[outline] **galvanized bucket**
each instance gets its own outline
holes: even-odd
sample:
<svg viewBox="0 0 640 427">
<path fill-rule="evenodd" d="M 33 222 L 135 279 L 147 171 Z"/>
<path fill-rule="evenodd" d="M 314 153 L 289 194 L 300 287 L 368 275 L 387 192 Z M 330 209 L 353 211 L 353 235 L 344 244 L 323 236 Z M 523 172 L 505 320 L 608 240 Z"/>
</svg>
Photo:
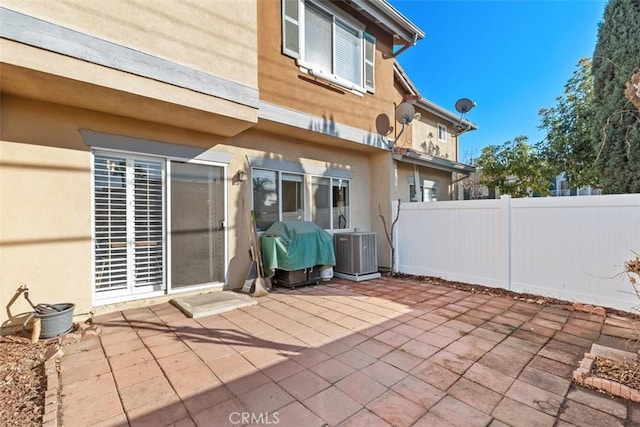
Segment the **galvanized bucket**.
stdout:
<svg viewBox="0 0 640 427">
<path fill-rule="evenodd" d="M 68 303 L 61 303 L 59 304 L 54 304 L 38 305 L 34 313 L 34 317 L 41 319 L 41 328 L 40 339 L 47 339 L 57 337 L 71 331 L 73 327 L 73 312 L 76 304 Z M 47 310 L 38 309 L 46 305 Z"/>
</svg>

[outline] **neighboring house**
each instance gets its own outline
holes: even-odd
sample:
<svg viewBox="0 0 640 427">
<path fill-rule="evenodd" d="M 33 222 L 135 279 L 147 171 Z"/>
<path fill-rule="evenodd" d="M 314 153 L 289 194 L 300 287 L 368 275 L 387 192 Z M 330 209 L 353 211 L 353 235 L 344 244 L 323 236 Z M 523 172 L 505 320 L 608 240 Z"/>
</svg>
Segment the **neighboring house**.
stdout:
<svg viewBox="0 0 640 427">
<path fill-rule="evenodd" d="M 601 195 L 602 193 L 601 189 L 595 188 L 588 186 L 579 188 L 571 187 L 570 186 L 569 182 L 563 173 L 561 173 L 552 180 L 550 189 L 551 191 L 550 196 L 580 196 Z"/>
<path fill-rule="evenodd" d="M 569 182 L 563 173 L 550 180 L 550 191 L 549 196 L 559 197 L 570 196 L 583 196 L 602 195 L 601 189 L 595 188 L 589 186 L 578 188 L 570 187 Z M 481 170 L 472 174 L 465 180 L 464 187 L 464 196 L 466 200 L 481 199 L 496 199 L 500 198 L 500 191 L 496 189 L 489 189 L 484 185 L 480 184 L 480 178 Z M 534 192 L 531 197 L 539 197 Z"/>
<path fill-rule="evenodd" d="M 394 85 L 394 56 L 425 36 L 423 32 L 384 0 L 331 2 L 304 0 L 226 2 L 223 9 L 213 3 L 181 2 L 138 3 L 123 1 L 76 3 L 18 2 L 0 0 L 1 127 L 0 132 L 0 274 L 3 327 L 21 325 L 21 314 L 32 310 L 23 298 L 15 298 L 18 287 L 26 284 L 35 302 L 74 302 L 77 314 L 117 309 L 136 300 L 158 302 L 176 293 L 242 287 L 249 265 L 248 247 L 251 209 L 255 210 L 258 227 L 265 230 L 276 219 L 303 219 L 316 222 L 329 231 L 362 229 L 378 231 L 381 266 L 388 258 L 378 207 L 388 216 L 396 193 L 390 135 L 377 127 L 381 117 L 392 117 L 402 97 Z M 457 145 L 448 123 L 425 103 L 425 120 L 445 124 L 448 143 Z"/>
<path fill-rule="evenodd" d="M 396 171 L 398 198 L 405 202 L 432 201 L 462 199 L 464 194 L 460 182 L 475 171 L 475 167 L 459 162 L 459 138 L 464 132 L 476 130 L 475 124 L 421 96 L 402 68 L 396 62 L 394 70 L 396 88 L 406 101 L 414 105 L 417 117 L 406 129 L 395 144 L 393 151 Z"/>
</svg>

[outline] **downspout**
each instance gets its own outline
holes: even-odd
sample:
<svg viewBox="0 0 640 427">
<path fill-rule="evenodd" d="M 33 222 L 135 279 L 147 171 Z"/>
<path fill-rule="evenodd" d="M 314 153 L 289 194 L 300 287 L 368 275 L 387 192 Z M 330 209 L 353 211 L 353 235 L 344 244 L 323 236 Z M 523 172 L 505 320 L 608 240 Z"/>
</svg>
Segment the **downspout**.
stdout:
<svg viewBox="0 0 640 427">
<path fill-rule="evenodd" d="M 420 177 L 419 171 L 418 169 L 418 165 L 414 163 L 413 165 L 414 173 L 414 186 L 416 193 L 416 197 L 418 201 L 424 201 L 423 198 L 422 190 L 419 179 Z"/>
</svg>

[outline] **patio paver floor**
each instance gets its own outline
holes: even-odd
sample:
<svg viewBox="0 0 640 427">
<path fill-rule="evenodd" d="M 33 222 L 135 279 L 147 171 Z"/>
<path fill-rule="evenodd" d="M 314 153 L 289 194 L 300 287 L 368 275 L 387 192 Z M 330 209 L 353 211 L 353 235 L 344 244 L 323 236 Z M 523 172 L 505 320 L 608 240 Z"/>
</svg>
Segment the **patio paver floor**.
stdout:
<svg viewBox="0 0 640 427">
<path fill-rule="evenodd" d="M 99 338 L 66 346 L 61 365 L 62 405 L 60 425 L 69 426 L 215 426 L 266 425 L 293 426 L 460 426 L 610 426 L 640 425 L 640 405 L 571 384 L 571 374 L 593 341 L 617 342 L 611 334 L 622 327 L 606 326 L 603 317 L 509 299 L 385 277 L 358 283 L 337 279 L 322 285 L 291 289 L 277 288 L 255 306 L 198 319 L 188 319 L 168 303 L 93 318 L 103 331 Z"/>
</svg>

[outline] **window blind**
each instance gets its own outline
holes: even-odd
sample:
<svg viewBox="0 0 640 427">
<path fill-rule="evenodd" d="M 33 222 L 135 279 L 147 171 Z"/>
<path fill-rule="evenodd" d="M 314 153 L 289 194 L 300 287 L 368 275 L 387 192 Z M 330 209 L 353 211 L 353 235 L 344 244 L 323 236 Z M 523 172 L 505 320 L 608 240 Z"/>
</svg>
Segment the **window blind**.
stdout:
<svg viewBox="0 0 640 427">
<path fill-rule="evenodd" d="M 94 215 L 95 289 L 99 295 L 124 295 L 144 286 L 158 288 L 164 286 L 164 230 L 163 183 L 164 163 L 159 160 L 146 160 L 107 154 L 95 154 L 94 159 Z"/>
<path fill-rule="evenodd" d="M 126 227 L 127 221 L 126 178 L 126 158 L 100 156 L 96 155 L 94 163 L 94 192 L 95 276 L 96 291 L 127 289 L 127 249 L 126 245 L 127 233 Z"/>
<path fill-rule="evenodd" d="M 134 218 L 134 286 L 162 285 L 163 279 L 163 204 L 162 163 L 154 161 L 144 161 L 136 160 L 134 164 L 135 175 L 134 182 L 134 208 L 133 212 Z"/>
<path fill-rule="evenodd" d="M 310 4 L 306 4 L 305 11 L 305 61 L 314 67 L 318 67 L 318 70 L 329 74 L 333 74 L 332 59 L 332 32 L 333 18 L 329 15 Z"/>
<path fill-rule="evenodd" d="M 335 56 L 335 74 L 362 87 L 362 74 L 360 66 L 362 60 L 361 45 L 361 41 L 358 32 L 347 26 L 340 21 L 336 21 L 335 32 L 336 41 Z"/>
</svg>

